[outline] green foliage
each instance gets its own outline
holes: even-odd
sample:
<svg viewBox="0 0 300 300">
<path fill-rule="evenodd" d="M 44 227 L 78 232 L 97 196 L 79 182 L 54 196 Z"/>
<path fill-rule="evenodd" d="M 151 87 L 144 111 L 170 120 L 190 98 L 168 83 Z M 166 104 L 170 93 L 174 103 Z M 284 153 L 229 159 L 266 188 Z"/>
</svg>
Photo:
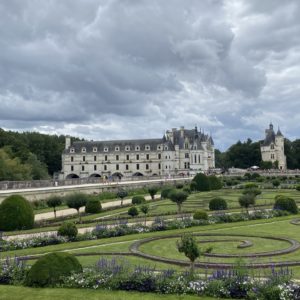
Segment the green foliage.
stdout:
<svg viewBox="0 0 300 300">
<path fill-rule="evenodd" d="M 141 204 L 145 202 L 145 200 L 144 196 L 138 195 L 133 197 L 132 198 L 132 203 L 133 205 L 137 205 Z"/>
<path fill-rule="evenodd" d="M 260 190 L 256 188 L 248 188 L 250 189 L 245 189 L 243 190 L 243 194 L 252 194 L 256 196 L 261 194 L 261 190 Z"/>
<path fill-rule="evenodd" d="M 154 197 L 157 192 L 158 192 L 159 188 L 156 186 L 150 186 L 148 189 L 148 191 L 152 199 L 153 201 L 154 199 Z"/>
<path fill-rule="evenodd" d="M 128 192 L 124 189 L 123 188 L 119 189 L 117 193 L 117 197 L 121 199 L 121 206 L 123 206 L 123 202 L 124 198 L 128 196 Z"/>
<path fill-rule="evenodd" d="M 205 174 L 202 173 L 198 173 L 193 179 L 191 183 L 191 190 L 196 191 L 209 191 L 210 189 L 210 182 L 208 178 Z"/>
<path fill-rule="evenodd" d="M 210 190 L 217 190 L 222 189 L 223 185 L 222 180 L 221 182 L 220 178 L 219 178 L 214 175 L 210 175 L 212 176 L 208 176 L 209 183 L 210 187 Z"/>
<path fill-rule="evenodd" d="M 131 206 L 128 210 L 128 215 L 134 217 L 138 215 L 139 213 L 138 209 L 134 206 L 132 208 Z"/>
<path fill-rule="evenodd" d="M 183 191 L 189 194 L 191 194 L 191 190 L 190 185 L 186 185 L 183 187 Z"/>
<path fill-rule="evenodd" d="M 182 203 L 186 201 L 188 197 L 188 194 L 186 192 L 179 190 L 174 190 L 169 193 L 169 197 L 172 202 L 176 203 L 176 204 L 178 208 L 178 213 L 182 212 L 181 211 L 181 209 Z"/>
<path fill-rule="evenodd" d="M 78 261 L 76 257 L 68 253 L 62 252 L 57 253 L 53 252 L 55 253 L 50 253 L 43 256 L 36 261 L 29 271 L 26 280 L 26 286 L 35 286 L 40 287 L 49 286 L 53 286 L 60 282 L 61 282 L 61 277 L 71 275 L 72 271 L 77 273 L 82 272 L 82 267 Z"/>
<path fill-rule="evenodd" d="M 53 208 L 55 219 L 56 217 L 56 207 L 60 206 L 62 203 L 62 198 L 59 196 L 52 196 L 46 200 L 47 206 Z"/>
<path fill-rule="evenodd" d="M 169 193 L 174 190 L 174 187 L 172 186 L 164 186 L 161 191 L 161 199 L 165 199 L 169 198 Z"/>
<path fill-rule="evenodd" d="M 146 215 L 149 211 L 149 205 L 145 204 L 141 206 L 140 209 L 141 212 Z"/>
<path fill-rule="evenodd" d="M 177 241 L 177 248 L 180 253 L 184 253 L 185 256 L 190 260 L 191 264 L 191 273 L 193 273 L 194 269 L 194 263 L 196 259 L 200 256 L 200 251 L 198 247 L 197 242 L 194 237 L 190 234 L 183 234 L 180 241 Z"/>
<path fill-rule="evenodd" d="M 79 221 L 81 221 L 80 208 L 86 205 L 87 201 L 89 198 L 89 196 L 85 194 L 81 193 L 73 193 L 75 194 L 68 195 L 66 198 L 66 203 L 69 208 L 72 208 L 77 210 L 79 217 Z"/>
<path fill-rule="evenodd" d="M 244 185 L 243 188 L 246 189 L 254 189 L 258 188 L 258 185 L 255 183 L 248 183 Z"/>
<path fill-rule="evenodd" d="M 272 183 L 273 187 L 275 187 L 276 188 L 280 186 L 280 181 L 277 179 L 273 180 Z"/>
<path fill-rule="evenodd" d="M 78 233 L 78 231 L 76 225 L 72 222 L 65 222 L 59 227 L 58 231 L 58 235 L 66 237 L 71 240 L 75 239 Z"/>
<path fill-rule="evenodd" d="M 209 203 L 209 209 L 212 210 L 226 210 L 227 208 L 227 204 L 226 200 L 220 197 L 216 197 L 212 199 L 211 199 Z"/>
<path fill-rule="evenodd" d="M 298 208 L 296 203 L 294 199 L 285 196 L 279 195 L 278 194 L 275 198 L 275 203 L 273 208 L 275 209 L 284 210 L 289 212 L 293 214 L 297 214 L 298 212 Z"/>
<path fill-rule="evenodd" d="M 246 208 L 248 211 L 248 209 L 251 205 L 255 205 L 255 195 L 251 193 L 246 193 L 248 194 L 245 194 L 239 197 L 239 202 L 240 206 Z"/>
<path fill-rule="evenodd" d="M 184 185 L 183 183 L 177 183 L 176 185 L 176 189 L 183 189 Z"/>
<path fill-rule="evenodd" d="M 297 191 L 300 191 L 300 185 L 297 185 L 296 188 Z"/>
<path fill-rule="evenodd" d="M 101 212 L 102 208 L 100 201 L 97 199 L 88 199 L 85 206 L 85 212 L 88 213 L 94 214 L 92 213 L 97 213 Z"/>
<path fill-rule="evenodd" d="M 33 228 L 34 224 L 34 214 L 32 205 L 23 197 L 18 195 L 13 195 L 6 198 L 0 205 L 0 231 L 5 231 L 18 230 L 29 229 Z"/>
<path fill-rule="evenodd" d="M 260 168 L 264 170 L 268 170 L 273 168 L 273 165 L 271 161 L 261 161 L 260 164 Z"/>
<path fill-rule="evenodd" d="M 208 220 L 208 215 L 206 211 L 202 210 L 197 210 L 193 215 L 193 219 L 196 220 Z"/>
</svg>

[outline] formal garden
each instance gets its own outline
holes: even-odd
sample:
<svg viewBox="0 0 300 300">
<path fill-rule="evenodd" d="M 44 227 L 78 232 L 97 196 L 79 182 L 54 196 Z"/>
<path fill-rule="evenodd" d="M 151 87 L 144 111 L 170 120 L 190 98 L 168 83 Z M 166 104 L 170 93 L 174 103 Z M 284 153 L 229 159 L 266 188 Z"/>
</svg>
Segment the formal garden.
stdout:
<svg viewBox="0 0 300 300">
<path fill-rule="evenodd" d="M 300 203 L 299 178 L 295 177 L 270 178 L 249 174 L 243 177 L 221 178 L 199 174 L 190 182 L 175 183 L 167 186 L 150 186 L 137 190 L 121 190 L 90 196 L 78 193 L 63 197 L 52 197 L 39 203 L 31 204 L 21 196 L 11 196 L 0 204 L 0 228 L 2 235 L 0 242 L 1 259 L 0 276 L 0 292 L 4 299 L 33 299 L 34 295 L 39 295 L 37 299 L 95 298 L 112 299 L 135 299 L 139 297 L 146 299 L 210 299 L 223 298 L 246 299 L 298 299 L 300 292 L 300 247 L 298 207 Z M 53 218 L 35 221 L 35 215 L 54 210 Z M 71 207 L 75 213 L 63 217 L 55 216 L 57 212 Z M 108 207 L 104 204 L 120 200 L 120 205 Z"/>
</svg>

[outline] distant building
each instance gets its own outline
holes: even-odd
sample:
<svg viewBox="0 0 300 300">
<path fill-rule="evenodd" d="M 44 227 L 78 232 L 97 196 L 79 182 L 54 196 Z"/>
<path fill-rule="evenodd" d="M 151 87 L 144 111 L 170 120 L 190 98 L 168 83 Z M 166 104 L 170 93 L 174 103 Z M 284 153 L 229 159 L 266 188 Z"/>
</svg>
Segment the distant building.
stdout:
<svg viewBox="0 0 300 300">
<path fill-rule="evenodd" d="M 265 130 L 265 138 L 260 148 L 261 148 L 262 161 L 271 161 L 274 165 L 278 164 L 278 168 L 284 170 L 286 170 L 287 167 L 286 162 L 286 157 L 284 153 L 284 137 L 279 128 L 276 134 L 275 133 L 273 128 L 273 124 L 270 124 L 268 129 Z"/>
<path fill-rule="evenodd" d="M 70 137 L 66 137 L 66 144 L 62 156 L 62 170 L 59 178 L 65 179 L 72 178 L 95 177 L 101 177 L 106 178 L 112 176 L 120 177 L 174 175 L 186 175 L 208 170 L 215 167 L 214 143 L 212 137 L 200 131 L 196 128 L 189 130 L 181 127 L 178 129 L 174 128 L 166 133 L 162 138 L 154 139 L 126 140 L 102 141 L 78 141 L 72 142 Z"/>
</svg>

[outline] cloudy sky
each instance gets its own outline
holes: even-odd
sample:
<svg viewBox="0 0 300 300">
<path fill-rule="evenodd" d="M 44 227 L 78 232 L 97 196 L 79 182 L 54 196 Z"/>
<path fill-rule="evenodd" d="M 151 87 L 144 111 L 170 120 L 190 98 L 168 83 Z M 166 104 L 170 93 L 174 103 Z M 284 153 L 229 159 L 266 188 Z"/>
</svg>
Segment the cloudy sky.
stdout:
<svg viewBox="0 0 300 300">
<path fill-rule="evenodd" d="M 214 136 L 216 147 L 224 150 L 239 139 L 244 140 L 249 137 L 255 140 L 263 138 L 264 132 L 270 121 L 292 140 L 300 136 L 300 0 L 294 0 L 200 0 L 47 0 L 1 0 L 0 8 L 0 127 L 17 131 L 32 130 L 48 133 L 69 134 L 94 140 L 107 139 L 161 137 L 167 128 L 183 126 L 191 128 L 196 125 Z"/>
</svg>

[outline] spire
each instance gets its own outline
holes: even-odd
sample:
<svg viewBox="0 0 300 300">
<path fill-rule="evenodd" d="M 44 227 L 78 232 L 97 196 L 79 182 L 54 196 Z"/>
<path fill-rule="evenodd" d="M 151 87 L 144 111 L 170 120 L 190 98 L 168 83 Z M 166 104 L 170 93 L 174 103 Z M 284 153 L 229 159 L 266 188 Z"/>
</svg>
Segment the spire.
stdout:
<svg viewBox="0 0 300 300">
<path fill-rule="evenodd" d="M 279 126 L 278 129 L 276 136 L 283 136 L 281 132 Z"/>
</svg>

